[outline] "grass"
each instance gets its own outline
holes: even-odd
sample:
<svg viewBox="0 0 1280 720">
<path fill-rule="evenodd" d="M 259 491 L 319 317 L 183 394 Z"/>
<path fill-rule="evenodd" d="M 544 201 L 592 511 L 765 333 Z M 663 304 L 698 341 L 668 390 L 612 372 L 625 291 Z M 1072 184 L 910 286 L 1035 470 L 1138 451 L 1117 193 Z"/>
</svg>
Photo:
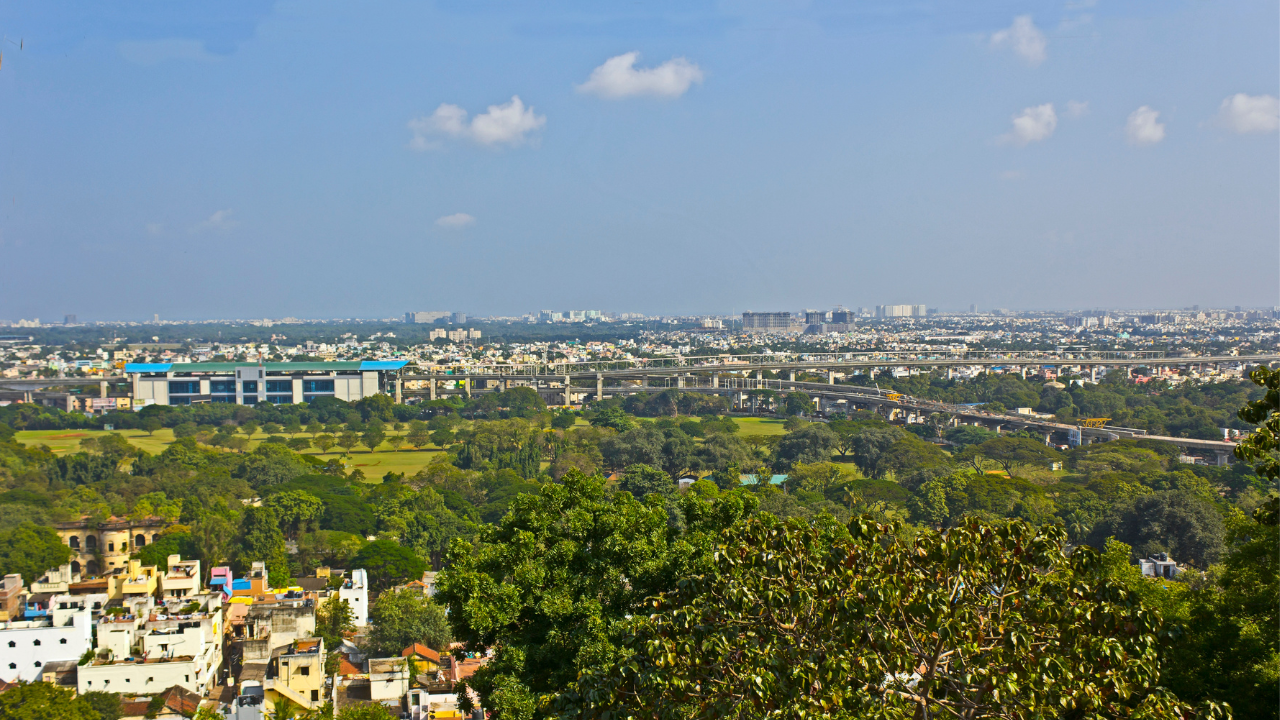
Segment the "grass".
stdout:
<svg viewBox="0 0 1280 720">
<path fill-rule="evenodd" d="M 733 420 L 740 426 L 739 435 L 743 436 L 762 435 L 785 435 L 784 420 L 772 418 L 742 417 L 734 417 Z"/>
<path fill-rule="evenodd" d="M 374 454 L 362 447 L 345 456 L 340 448 L 331 448 L 328 453 L 321 453 L 314 447 L 303 452 L 324 459 L 337 458 L 345 460 L 348 469 L 360 468 L 368 480 L 377 481 L 388 472 L 404 473 L 412 476 L 430 463 L 441 450 L 433 446 L 419 451 L 404 445 L 400 451 L 393 451 L 385 442 Z M 91 430 L 44 430 L 40 431 L 21 431 L 15 434 L 16 441 L 31 447 L 46 445 L 57 455 L 78 452 L 80 439 L 108 434 L 109 431 Z M 124 437 L 133 445 L 151 454 L 159 454 L 174 440 L 172 429 L 162 428 L 152 436 L 141 430 L 123 430 L 114 432 Z M 256 447 L 269 436 L 265 433 L 257 433 L 250 440 L 250 450 Z M 288 438 L 292 435 L 280 433 Z M 304 432 L 301 436 L 308 437 Z"/>
</svg>

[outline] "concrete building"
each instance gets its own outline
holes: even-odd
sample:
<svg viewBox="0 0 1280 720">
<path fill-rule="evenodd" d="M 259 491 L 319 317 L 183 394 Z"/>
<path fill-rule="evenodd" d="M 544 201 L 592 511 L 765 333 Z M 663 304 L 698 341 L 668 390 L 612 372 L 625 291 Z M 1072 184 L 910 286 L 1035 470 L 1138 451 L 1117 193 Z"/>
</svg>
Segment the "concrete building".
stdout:
<svg viewBox="0 0 1280 720">
<path fill-rule="evenodd" d="M 92 523 L 87 517 L 77 521 L 53 524 L 63 542 L 73 550 L 71 568 L 74 573 L 92 575 L 104 574 L 126 566 L 129 555 L 134 551 L 158 540 L 162 531 L 172 524 L 163 518 L 153 517 L 139 520 L 117 517 L 112 517 L 98 523 Z"/>
<path fill-rule="evenodd" d="M 160 572 L 156 566 L 144 566 L 139 559 L 129 559 L 123 572 L 117 572 L 107 577 L 108 584 L 107 593 L 110 599 L 122 599 L 126 601 L 139 598 L 149 598 L 156 595 L 159 584 Z"/>
<path fill-rule="evenodd" d="M 271 703 L 281 696 L 309 710 L 315 709 L 324 703 L 325 663 L 325 651 L 323 640 L 319 638 L 309 638 L 295 641 L 278 652 L 271 660 L 263 686 L 266 702 Z"/>
<path fill-rule="evenodd" d="M 191 560 L 183 561 L 180 556 L 175 554 L 167 557 L 168 570 L 160 577 L 160 590 L 164 598 L 182 598 L 201 594 L 201 566 L 199 560 Z"/>
<path fill-rule="evenodd" d="M 21 574 L 8 574 L 0 582 L 0 622 L 5 622 L 22 619 L 25 609 L 25 599 L 26 591 Z"/>
<path fill-rule="evenodd" d="M 130 605 L 134 613 L 132 621 L 119 622 L 127 631 L 105 639 L 101 627 L 107 625 L 106 618 L 100 623 L 98 649 L 93 660 L 78 669 L 77 692 L 102 691 L 120 693 L 157 693 L 176 685 L 203 696 L 216 682 L 215 672 L 222 662 L 222 598 L 219 593 L 178 599 L 155 607 L 148 601 L 136 601 Z M 127 654 L 121 652 L 120 644 L 128 641 Z"/>
<path fill-rule="evenodd" d="M 357 627 L 363 627 L 367 625 L 368 617 L 368 581 L 366 569 L 355 569 L 338 590 L 339 598 L 347 602 L 353 613 L 353 624 Z"/>
<path fill-rule="evenodd" d="M 805 310 L 805 325 L 820 325 L 828 322 L 828 313 L 824 311 L 810 310 Z"/>
<path fill-rule="evenodd" d="M 0 680 L 7 682 L 33 682 L 41 679 L 44 665 L 51 662 L 68 660 L 76 661 L 88 650 L 92 648 L 92 622 L 90 609 L 80 608 L 56 613 L 46 613 L 34 619 L 14 620 L 0 624 Z"/>
<path fill-rule="evenodd" d="M 426 324 L 435 322 L 436 320 L 445 319 L 450 316 L 450 312 L 440 311 L 416 311 L 405 312 L 405 322 L 411 324 Z"/>
<path fill-rule="evenodd" d="M 927 305 L 880 305 L 876 307 L 876 317 L 883 318 L 910 317 L 924 317 L 928 314 Z"/>
<path fill-rule="evenodd" d="M 747 331 L 774 332 L 785 332 L 791 330 L 792 321 L 790 312 L 744 312 L 742 316 L 743 330 Z"/>
<path fill-rule="evenodd" d="M 127 363 L 124 372 L 132 379 L 134 406 L 147 401 L 162 405 L 177 405 L 208 402 L 253 405 L 263 401 L 278 404 L 297 404 L 324 397 L 355 401 L 381 393 L 394 395 L 399 372 L 408 361 L 391 361 L 298 362 L 253 364 L 245 363 Z"/>
</svg>

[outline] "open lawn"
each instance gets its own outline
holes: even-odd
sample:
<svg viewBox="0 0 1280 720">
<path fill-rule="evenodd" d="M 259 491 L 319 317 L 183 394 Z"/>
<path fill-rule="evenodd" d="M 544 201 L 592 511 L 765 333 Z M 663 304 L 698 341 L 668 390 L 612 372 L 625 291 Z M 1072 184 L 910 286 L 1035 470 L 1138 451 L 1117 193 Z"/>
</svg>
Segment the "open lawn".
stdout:
<svg viewBox="0 0 1280 720">
<path fill-rule="evenodd" d="M 740 430 L 739 434 L 743 436 L 760 435 L 780 435 L 785 434 L 784 421 L 779 419 L 771 418 L 743 417 L 734 417 L 733 419 L 739 426 Z"/>
<path fill-rule="evenodd" d="M 304 454 L 317 456 L 325 460 L 332 458 L 344 459 L 349 469 L 360 468 L 369 481 L 379 481 L 388 471 L 413 475 L 428 464 L 437 456 L 439 448 L 430 447 L 420 451 L 404 445 L 399 452 L 394 451 L 385 442 L 376 453 L 371 453 L 367 448 L 359 447 L 345 457 L 340 448 L 333 448 L 327 453 L 321 453 L 316 449 L 307 449 Z M 87 437 L 106 435 L 109 431 L 87 430 L 52 430 L 48 431 L 21 431 L 15 434 L 16 441 L 31 447 L 46 445 L 57 455 L 78 452 L 80 440 Z M 174 440 L 172 430 L 166 427 L 155 432 L 153 436 L 139 430 L 114 431 L 123 436 L 133 445 L 151 454 L 159 454 Z M 257 433 L 250 440 L 250 451 L 269 436 L 264 433 Z M 287 437 L 293 436 L 282 432 Z M 304 433 L 299 436 L 309 437 Z"/>
</svg>

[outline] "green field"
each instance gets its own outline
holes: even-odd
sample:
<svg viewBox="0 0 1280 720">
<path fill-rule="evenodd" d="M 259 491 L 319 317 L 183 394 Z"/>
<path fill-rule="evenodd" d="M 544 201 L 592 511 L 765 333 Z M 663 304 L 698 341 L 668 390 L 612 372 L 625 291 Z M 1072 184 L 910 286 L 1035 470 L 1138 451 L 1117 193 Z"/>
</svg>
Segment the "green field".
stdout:
<svg viewBox="0 0 1280 720">
<path fill-rule="evenodd" d="M 368 480 L 378 480 L 388 471 L 413 475 L 428 464 L 438 453 L 440 449 L 430 448 L 419 451 L 402 445 L 401 451 L 393 451 L 385 442 L 375 454 L 362 447 L 355 450 L 345 459 L 341 449 L 335 448 L 324 454 L 315 449 L 305 450 L 304 454 L 316 456 L 323 459 L 336 458 L 344 459 L 349 469 L 360 468 Z M 53 430 L 49 431 L 19 431 L 14 438 L 22 444 L 33 447 L 44 445 L 58 455 L 77 452 L 81 438 L 104 435 L 108 431 L 86 430 Z M 122 430 L 115 433 L 123 436 L 133 445 L 151 454 L 160 454 L 173 439 L 172 429 L 164 428 L 155 432 L 154 437 L 141 430 Z M 251 438 L 250 451 L 268 437 L 266 433 L 257 433 Z"/>
<path fill-rule="evenodd" d="M 441 450 L 433 447 L 421 451 L 406 447 L 394 452 L 385 442 L 375 454 L 362 447 L 355 450 L 346 458 L 338 447 L 323 454 L 312 448 L 303 453 L 325 459 L 334 458 L 344 459 L 349 469 L 360 468 L 368 480 L 375 481 L 388 472 L 403 473 L 410 477 L 431 462 Z M 80 439 L 103 435 L 109 431 L 89 430 L 42 430 L 17 432 L 15 440 L 32 448 L 45 445 L 57 455 L 78 452 Z M 150 435 L 141 430 L 128 430 L 114 431 L 135 446 L 151 454 L 160 454 L 174 440 L 171 428 L 163 428 Z M 768 435 L 780 435 L 785 432 L 782 420 L 770 418 L 739 418 L 733 418 L 740 427 L 741 436 Z M 266 433 L 257 433 L 250 440 L 251 450 L 268 437 Z M 579 418 L 578 425 L 587 425 L 586 421 Z"/>
</svg>

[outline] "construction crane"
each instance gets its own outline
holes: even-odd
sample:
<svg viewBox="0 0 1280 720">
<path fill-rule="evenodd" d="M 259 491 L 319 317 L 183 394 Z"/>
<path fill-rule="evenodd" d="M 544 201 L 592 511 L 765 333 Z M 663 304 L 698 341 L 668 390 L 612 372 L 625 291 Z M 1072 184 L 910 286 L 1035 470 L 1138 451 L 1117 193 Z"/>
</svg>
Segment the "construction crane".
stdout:
<svg viewBox="0 0 1280 720">
<path fill-rule="evenodd" d="M 1084 418 L 1080 420 L 1080 426 L 1086 428 L 1103 428 L 1112 418 Z"/>
</svg>

